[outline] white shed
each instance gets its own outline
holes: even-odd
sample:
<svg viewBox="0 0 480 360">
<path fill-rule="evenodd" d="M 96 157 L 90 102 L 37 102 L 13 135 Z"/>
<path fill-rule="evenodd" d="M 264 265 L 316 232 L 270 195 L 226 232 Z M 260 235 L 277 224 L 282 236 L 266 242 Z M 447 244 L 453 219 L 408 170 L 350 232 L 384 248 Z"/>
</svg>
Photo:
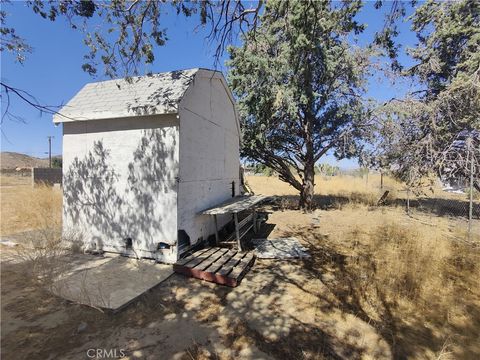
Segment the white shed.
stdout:
<svg viewBox="0 0 480 360">
<path fill-rule="evenodd" d="M 203 69 L 191 69 L 132 78 L 130 82 L 123 79 L 86 84 L 60 111 L 61 115 L 54 116 L 54 124 L 63 123 L 63 234 L 78 234 L 87 248 L 120 253 L 131 256 L 146 257 L 169 263 L 175 262 L 182 253 L 198 242 L 205 240 L 215 232 L 215 226 L 210 216 L 198 214 L 203 210 L 240 193 L 239 154 L 240 130 L 234 100 L 221 73 Z M 229 221 L 228 216 L 219 219 L 219 227 Z"/>
</svg>

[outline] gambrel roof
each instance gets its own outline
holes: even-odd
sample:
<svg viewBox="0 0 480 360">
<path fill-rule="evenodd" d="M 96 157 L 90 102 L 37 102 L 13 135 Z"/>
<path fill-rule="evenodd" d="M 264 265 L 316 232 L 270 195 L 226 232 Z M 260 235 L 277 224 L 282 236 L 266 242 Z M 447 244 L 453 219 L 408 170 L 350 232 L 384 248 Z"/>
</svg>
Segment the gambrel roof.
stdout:
<svg viewBox="0 0 480 360">
<path fill-rule="evenodd" d="M 86 84 L 53 118 L 54 123 L 59 123 L 80 120 L 91 120 L 127 117 L 142 115 L 178 113 L 178 105 L 195 76 L 200 69 L 181 70 L 148 75 L 126 79 L 119 79 Z"/>
</svg>

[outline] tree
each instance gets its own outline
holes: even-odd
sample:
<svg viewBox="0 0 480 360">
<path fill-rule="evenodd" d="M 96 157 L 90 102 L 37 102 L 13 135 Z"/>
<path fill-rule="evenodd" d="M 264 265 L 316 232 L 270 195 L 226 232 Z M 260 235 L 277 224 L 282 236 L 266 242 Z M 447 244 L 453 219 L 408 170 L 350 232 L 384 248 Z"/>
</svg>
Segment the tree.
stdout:
<svg viewBox="0 0 480 360">
<path fill-rule="evenodd" d="M 440 2 L 428 1 L 416 8 L 411 18 L 412 28 L 416 33 L 419 43 L 408 52 L 417 63 L 404 71 L 401 75 L 415 80 L 419 88 L 402 99 L 393 99 L 382 108 L 379 116 L 383 118 L 382 125 L 378 130 L 376 151 L 371 157 L 377 161 L 386 159 L 398 177 L 414 185 L 433 174 L 445 177 L 448 173 L 457 168 L 470 169 L 464 162 L 468 159 L 477 159 L 474 168 L 479 169 L 480 149 L 476 147 L 459 146 L 466 138 L 475 139 L 480 128 L 480 4 L 475 1 L 463 0 L 454 2 Z M 452 164 L 453 158 L 462 163 Z M 456 176 L 461 176 L 459 171 L 455 171 Z M 466 169 L 463 176 L 468 176 Z M 455 156 L 451 155 L 454 149 Z"/>
<path fill-rule="evenodd" d="M 83 59 L 82 69 L 93 76 L 123 77 L 145 73 L 144 64 L 152 64 L 155 60 L 155 48 L 162 46 L 168 41 L 168 30 L 162 24 L 162 20 L 173 13 L 188 17 L 198 16 L 197 24 L 208 28 L 208 39 L 215 43 L 215 64 L 219 60 L 229 42 L 233 41 L 240 33 L 251 31 L 251 40 L 259 22 L 260 14 L 264 12 L 266 0 L 251 1 L 233 0 L 192 0 L 188 1 L 124 0 L 107 1 L 99 0 L 29 0 L 25 2 L 36 14 L 49 21 L 56 21 L 60 18 L 66 19 L 71 28 L 83 32 L 84 42 L 88 50 Z M 27 60 L 32 48 L 24 38 L 8 25 L 8 5 L 12 0 L 0 0 L 2 8 L 0 12 L 0 51 L 7 51 L 13 53 L 16 61 L 22 64 Z M 42 113 L 55 114 L 62 104 L 50 106 L 41 103 L 25 89 L 16 88 L 14 84 L 9 84 L 0 81 L 2 95 L 5 99 L 2 121 L 5 116 L 19 120 L 9 109 L 9 98 L 12 94 Z M 383 31 L 377 35 L 378 43 L 387 48 L 390 56 L 394 57 L 396 53 L 391 37 L 396 35 L 397 31 L 388 31 L 390 27 L 385 27 Z M 394 0 L 386 20 L 389 24 L 402 15 L 403 7 L 400 1 Z"/>
<path fill-rule="evenodd" d="M 324 176 L 336 176 L 339 174 L 340 170 L 341 169 L 337 166 L 331 165 L 327 163 L 322 163 L 316 166 L 319 173 L 320 174 Z"/>
<path fill-rule="evenodd" d="M 155 48 L 162 46 L 168 41 L 167 29 L 162 26 L 162 19 L 172 12 L 186 17 L 199 16 L 198 24 L 209 27 L 209 38 L 216 41 L 216 59 L 219 59 L 227 43 L 247 28 L 254 31 L 264 1 L 244 2 L 240 0 L 165 1 L 149 0 L 117 0 L 113 1 L 93 0 L 30 0 L 25 3 L 37 14 L 46 20 L 55 21 L 60 18 L 66 19 L 71 28 L 81 31 L 84 36 L 84 42 L 88 50 L 84 57 L 83 70 L 93 76 L 102 75 L 112 78 L 120 76 L 128 77 L 145 73 L 144 64 L 152 64 L 155 60 Z M 17 62 L 23 64 L 32 50 L 28 42 L 18 34 L 13 27 L 8 26 L 7 6 L 11 0 L 0 0 L 2 7 L 0 11 L 0 51 L 7 51 L 13 53 Z M 11 119 L 22 120 L 10 111 L 10 96 L 15 96 L 42 113 L 55 114 L 61 105 L 46 105 L 41 103 L 25 89 L 20 89 L 1 80 L 0 84 L 4 101 L 2 120 L 6 117 Z"/>
<path fill-rule="evenodd" d="M 361 8 L 361 1 L 329 2 L 305 1 L 292 2 L 268 1 L 255 32 L 248 32 L 243 37 L 243 46 L 236 48 L 230 47 L 229 82 L 238 100 L 243 132 L 243 156 L 261 163 L 276 171 L 280 179 L 287 182 L 300 192 L 300 207 L 305 210 L 312 210 L 314 190 L 314 164 L 331 150 L 339 158 L 353 156 L 356 152 L 355 139 L 361 135 L 365 118 L 365 108 L 361 98 L 369 64 L 369 55 L 366 50 L 352 46 L 348 38 L 363 31 L 363 26 L 356 22 L 355 16 Z"/>
<path fill-rule="evenodd" d="M 88 49 L 82 69 L 92 75 L 98 74 L 103 65 L 103 73 L 109 77 L 136 75 L 143 71 L 140 65 L 153 63 L 155 59 L 154 50 L 156 46 L 163 46 L 168 40 L 167 29 L 161 26 L 162 19 L 172 12 L 188 17 L 198 14 L 198 23 L 203 26 L 209 26 L 209 38 L 218 40 L 216 52 L 220 56 L 228 41 L 247 28 L 251 30 L 256 27 L 257 19 L 264 2 L 246 3 L 240 0 L 166 1 L 144 0 L 121 0 L 111 1 L 89 0 L 29 0 L 25 3 L 37 14 L 47 20 L 54 21 L 63 16 L 72 28 L 84 33 L 84 42 Z M 27 41 L 17 34 L 14 28 L 8 27 L 5 6 L 11 0 L 1 0 L 2 6 L 0 13 L 0 32 L 2 36 L 0 50 L 12 52 L 21 64 L 25 61 L 27 53 L 32 50 Z"/>
<path fill-rule="evenodd" d="M 55 168 L 62 168 L 63 164 L 63 162 L 62 157 L 56 157 L 52 158 L 52 167 Z"/>
</svg>

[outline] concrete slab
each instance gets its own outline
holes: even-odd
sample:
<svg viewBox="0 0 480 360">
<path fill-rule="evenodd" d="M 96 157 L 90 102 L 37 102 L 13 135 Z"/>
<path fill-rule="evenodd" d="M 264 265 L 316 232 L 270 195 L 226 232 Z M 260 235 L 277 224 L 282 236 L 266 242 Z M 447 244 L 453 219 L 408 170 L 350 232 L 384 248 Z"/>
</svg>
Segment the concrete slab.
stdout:
<svg viewBox="0 0 480 360">
<path fill-rule="evenodd" d="M 303 258 L 310 257 L 310 255 L 305 247 L 301 245 L 297 238 L 293 237 L 288 238 L 262 239 L 252 239 L 252 242 L 255 248 L 254 251 L 255 255 L 260 259 L 282 259 Z"/>
<path fill-rule="evenodd" d="M 172 265 L 158 264 L 151 260 L 143 259 L 139 260 L 116 255 L 96 256 L 83 254 L 71 256 L 65 259 L 66 265 L 54 283 L 53 290 L 55 294 L 68 300 L 98 308 L 117 311 L 131 302 L 145 292 L 167 279 L 173 272 Z"/>
</svg>

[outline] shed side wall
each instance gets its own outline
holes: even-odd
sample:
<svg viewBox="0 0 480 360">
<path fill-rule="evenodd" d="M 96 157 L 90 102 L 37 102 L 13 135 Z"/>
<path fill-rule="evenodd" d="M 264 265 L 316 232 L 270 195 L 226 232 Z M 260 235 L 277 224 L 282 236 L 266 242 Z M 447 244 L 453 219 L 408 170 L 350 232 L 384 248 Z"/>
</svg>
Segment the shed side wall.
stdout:
<svg viewBox="0 0 480 360">
<path fill-rule="evenodd" d="M 63 210 L 64 232 L 80 235 L 86 247 L 99 247 L 106 251 L 113 251 L 135 256 L 153 257 L 165 262 L 174 262 L 176 258 L 177 219 L 176 212 L 177 205 L 178 147 L 179 142 L 178 123 L 176 116 L 170 115 L 153 116 L 64 123 L 63 154 L 63 171 L 64 197 Z M 159 241 L 174 245 L 168 250 L 156 251 Z M 127 250 L 125 246 L 125 238 L 132 238 L 133 250 Z"/>
<path fill-rule="evenodd" d="M 179 112 L 180 118 L 180 176 L 178 199 L 178 224 L 179 230 L 183 230 L 188 234 L 192 245 L 201 239 L 205 240 L 214 233 L 214 220 L 209 216 L 198 214 L 203 210 L 232 197 L 232 182 L 234 182 L 235 195 L 239 195 L 239 135 L 234 105 L 230 99 L 220 79 L 207 74 L 203 76 L 197 75 L 182 101 Z M 225 225 L 231 218 L 227 215 L 219 218 L 219 226 Z"/>
</svg>

